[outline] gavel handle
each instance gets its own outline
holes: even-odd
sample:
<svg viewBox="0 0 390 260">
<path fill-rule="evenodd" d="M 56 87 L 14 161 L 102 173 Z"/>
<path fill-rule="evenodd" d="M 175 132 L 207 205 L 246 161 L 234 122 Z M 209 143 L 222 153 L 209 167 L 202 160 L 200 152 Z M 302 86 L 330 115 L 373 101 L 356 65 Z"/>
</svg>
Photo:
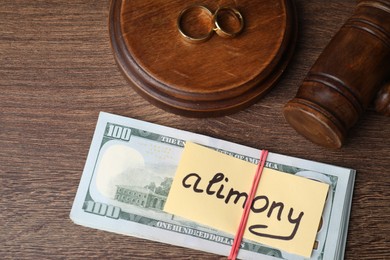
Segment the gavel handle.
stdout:
<svg viewBox="0 0 390 260">
<path fill-rule="evenodd" d="M 390 82 L 388 82 L 388 83 L 384 85 L 378 93 L 376 98 L 375 101 L 375 110 L 379 113 L 386 116 L 390 117 Z"/>
</svg>

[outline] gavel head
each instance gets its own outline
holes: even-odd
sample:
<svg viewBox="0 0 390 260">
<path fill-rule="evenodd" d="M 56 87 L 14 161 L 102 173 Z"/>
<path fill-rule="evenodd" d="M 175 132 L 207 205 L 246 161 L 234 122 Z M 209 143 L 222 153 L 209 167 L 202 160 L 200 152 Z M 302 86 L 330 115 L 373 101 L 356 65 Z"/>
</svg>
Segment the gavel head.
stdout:
<svg viewBox="0 0 390 260">
<path fill-rule="evenodd" d="M 284 106 L 284 115 L 288 123 L 298 132 L 311 141 L 322 146 L 332 148 L 340 148 L 344 142 L 348 132 L 371 103 L 377 93 L 381 91 L 376 103 L 377 108 L 386 114 L 389 104 L 390 87 L 388 87 L 390 80 L 390 2 L 379 1 L 360 1 L 353 16 L 346 22 L 324 50 L 307 75 L 294 98 Z"/>
</svg>

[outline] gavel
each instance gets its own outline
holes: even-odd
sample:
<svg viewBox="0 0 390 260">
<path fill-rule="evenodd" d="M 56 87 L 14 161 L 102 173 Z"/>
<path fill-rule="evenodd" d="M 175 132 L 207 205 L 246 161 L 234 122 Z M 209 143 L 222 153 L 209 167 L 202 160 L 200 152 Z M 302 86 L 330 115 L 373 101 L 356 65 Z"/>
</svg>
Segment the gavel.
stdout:
<svg viewBox="0 0 390 260">
<path fill-rule="evenodd" d="M 319 145 L 330 148 L 340 148 L 345 141 L 348 132 L 356 123 L 369 106 L 374 105 L 377 111 L 390 117 L 390 0 L 362 0 L 358 2 L 354 13 L 340 29 L 320 55 L 306 76 L 295 97 L 286 104 L 283 111 L 286 121 L 299 133 L 311 141 Z"/>
</svg>

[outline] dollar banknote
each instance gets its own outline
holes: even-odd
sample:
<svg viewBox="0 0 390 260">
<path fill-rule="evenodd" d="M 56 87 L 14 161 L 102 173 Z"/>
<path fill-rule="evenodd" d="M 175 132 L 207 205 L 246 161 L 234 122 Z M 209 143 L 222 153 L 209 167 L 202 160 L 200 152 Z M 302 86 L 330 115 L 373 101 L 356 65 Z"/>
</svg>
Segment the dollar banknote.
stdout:
<svg viewBox="0 0 390 260">
<path fill-rule="evenodd" d="M 229 155 L 256 164 L 261 150 L 210 137 L 129 118 L 101 112 L 99 118 L 74 202 L 69 216 L 76 224 L 120 234 L 138 237 L 227 256 L 233 243 L 234 236 L 165 212 L 163 210 L 185 143 L 191 141 Z M 354 170 L 273 153 L 269 153 L 265 166 L 286 173 L 305 177 L 329 184 L 330 188 L 313 248 L 311 259 L 343 259 L 345 249 L 355 174 Z M 238 258 L 243 259 L 285 259 L 300 260 L 305 258 L 287 252 L 248 240 L 242 240 Z"/>
</svg>

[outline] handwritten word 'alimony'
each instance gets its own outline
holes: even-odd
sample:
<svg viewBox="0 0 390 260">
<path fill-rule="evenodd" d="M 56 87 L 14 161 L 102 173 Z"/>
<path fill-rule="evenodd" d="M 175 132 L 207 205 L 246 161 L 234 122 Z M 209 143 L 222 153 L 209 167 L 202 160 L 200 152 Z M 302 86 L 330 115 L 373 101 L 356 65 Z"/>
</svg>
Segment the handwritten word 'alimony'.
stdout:
<svg viewBox="0 0 390 260">
<path fill-rule="evenodd" d="M 248 230 L 253 234 L 258 236 L 272 238 L 272 239 L 289 240 L 294 238 L 304 215 L 303 211 L 299 212 L 295 218 L 294 215 L 294 208 L 290 207 L 288 214 L 283 214 L 285 211 L 285 204 L 282 202 L 271 201 L 266 195 L 259 195 L 254 197 L 253 201 L 251 202 L 251 211 L 256 214 L 266 213 L 267 218 L 271 218 L 275 214 L 278 221 L 281 221 L 283 216 L 290 223 L 294 225 L 292 232 L 288 236 L 282 235 L 270 234 L 260 231 L 268 228 L 268 226 L 263 224 L 255 224 L 248 227 Z M 206 193 L 207 195 L 214 196 L 218 199 L 223 200 L 225 204 L 232 203 L 237 204 L 241 201 L 243 209 L 248 199 L 248 192 L 243 192 L 230 188 L 226 193 L 225 186 L 230 180 L 224 174 L 219 172 L 214 175 L 210 181 L 202 182 L 202 177 L 196 173 L 191 173 L 185 176 L 182 181 L 183 188 L 192 189 L 196 193 Z"/>
<path fill-rule="evenodd" d="M 246 204 L 250 203 L 251 208 L 243 238 L 306 257 L 310 257 L 326 199 L 329 185 L 292 174 L 285 173 L 271 168 L 264 168 L 261 177 L 254 199 L 249 202 L 249 193 L 257 167 L 257 165 L 187 141 L 163 210 L 191 221 L 209 226 L 224 232 L 235 234 Z"/>
</svg>

